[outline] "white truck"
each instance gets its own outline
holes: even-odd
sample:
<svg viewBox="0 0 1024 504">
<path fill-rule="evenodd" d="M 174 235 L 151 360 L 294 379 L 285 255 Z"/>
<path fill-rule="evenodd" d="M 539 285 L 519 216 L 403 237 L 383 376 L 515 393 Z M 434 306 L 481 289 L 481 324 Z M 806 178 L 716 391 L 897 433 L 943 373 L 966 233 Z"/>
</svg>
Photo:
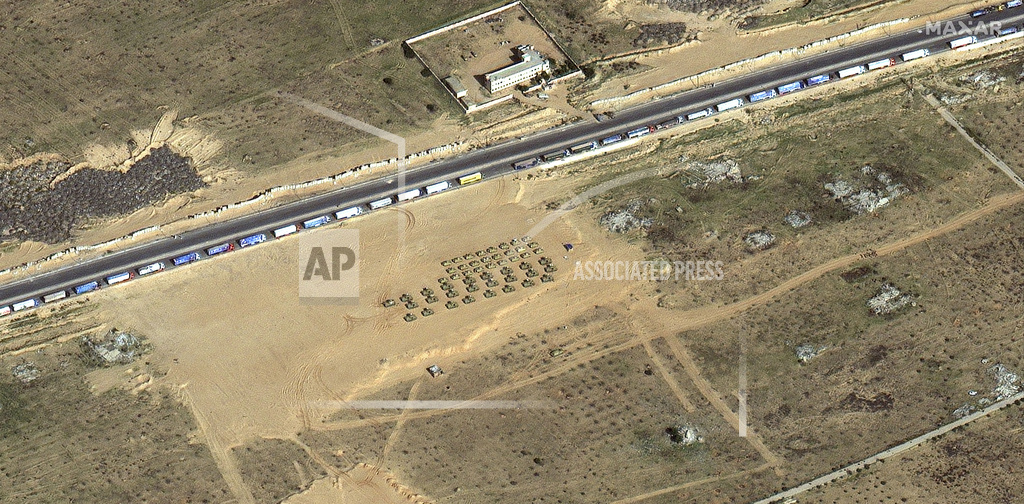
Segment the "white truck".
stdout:
<svg viewBox="0 0 1024 504">
<path fill-rule="evenodd" d="M 930 55 L 929 49 L 920 49 L 906 53 L 901 56 L 902 60 L 905 62 L 926 57 Z"/>
<path fill-rule="evenodd" d="M 369 202 L 367 206 L 370 210 L 374 210 L 382 208 L 391 205 L 394 201 L 393 197 L 388 197 L 378 200 Z"/>
<path fill-rule="evenodd" d="M 274 238 L 279 238 L 298 232 L 298 227 L 294 223 L 290 225 L 286 226 L 273 230 Z"/>
<path fill-rule="evenodd" d="M 950 41 L 949 44 L 951 49 L 956 49 L 964 47 L 978 42 L 977 36 L 966 36 Z"/>
<path fill-rule="evenodd" d="M 8 315 L 12 313 L 12 310 L 10 306 L 4 305 L 6 306 L 0 306 L 0 316 L 4 316 Z"/>
<path fill-rule="evenodd" d="M 895 59 L 891 58 L 884 59 L 868 63 L 867 68 L 870 71 L 876 70 L 889 67 L 895 65 Z"/>
<path fill-rule="evenodd" d="M 435 184 L 432 184 L 425 187 L 426 194 L 430 195 L 444 191 L 450 188 L 451 184 L 447 181 L 443 181 Z"/>
<path fill-rule="evenodd" d="M 685 116 L 686 120 L 690 121 L 710 116 L 714 112 L 710 107 L 706 109 L 691 113 Z"/>
<path fill-rule="evenodd" d="M 52 293 L 43 296 L 42 301 L 45 303 L 50 303 L 67 297 L 67 292 L 62 290 Z"/>
<path fill-rule="evenodd" d="M 859 65 L 857 66 L 841 70 L 837 72 L 838 77 L 841 79 L 865 73 L 868 69 L 863 65 Z"/>
<path fill-rule="evenodd" d="M 336 212 L 334 217 L 338 220 L 342 220 L 354 217 L 360 215 L 363 211 L 362 207 L 356 206 Z"/>
<path fill-rule="evenodd" d="M 163 270 L 165 266 L 163 262 L 157 262 L 139 268 L 138 272 L 140 276 L 144 276 L 153 273 Z"/>
<path fill-rule="evenodd" d="M 398 194 L 397 197 L 397 201 L 400 202 L 409 201 L 418 197 L 422 195 L 421 189 L 416 188 L 416 189 L 409 190 Z"/>
<path fill-rule="evenodd" d="M 737 108 L 743 106 L 744 102 L 742 98 L 735 98 L 735 99 L 716 105 L 717 112 L 722 112 L 728 110 Z"/>
<path fill-rule="evenodd" d="M 330 218 L 327 214 L 319 217 L 312 219 L 304 221 L 302 224 L 303 229 L 308 229 L 321 226 L 329 222 Z"/>
<path fill-rule="evenodd" d="M 129 271 L 109 276 L 105 278 L 105 282 L 109 285 L 113 285 L 127 281 L 131 279 L 134 275 Z"/>
<path fill-rule="evenodd" d="M 13 312 L 16 312 L 35 307 L 39 306 L 39 302 L 34 298 L 19 302 L 12 305 Z"/>
</svg>

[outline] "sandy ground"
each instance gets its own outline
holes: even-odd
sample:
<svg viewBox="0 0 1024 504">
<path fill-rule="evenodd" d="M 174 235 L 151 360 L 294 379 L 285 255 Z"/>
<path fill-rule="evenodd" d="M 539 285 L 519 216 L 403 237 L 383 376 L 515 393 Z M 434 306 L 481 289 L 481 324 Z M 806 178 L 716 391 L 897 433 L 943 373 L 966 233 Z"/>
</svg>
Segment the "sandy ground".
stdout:
<svg viewBox="0 0 1024 504">
<path fill-rule="evenodd" d="M 572 214 L 533 236 L 560 267 L 554 282 L 484 300 L 449 311 L 436 304 L 436 315 L 409 323 L 403 322 L 404 308 L 381 308 L 380 301 L 436 285 L 436 279 L 445 274 L 439 262 L 523 235 L 546 214 L 541 203 L 567 189 L 575 180 L 542 184 L 506 178 L 349 222 L 361 231 L 361 304 L 357 307 L 308 306 L 298 299 L 297 240 L 283 240 L 165 275 L 158 280 L 107 290 L 96 296 L 118 327 L 130 327 L 151 339 L 155 360 L 167 362 L 169 369 L 161 384 L 184 387 L 215 453 L 258 436 L 288 438 L 303 429 L 320 427 L 330 411 L 313 406 L 312 401 L 350 399 L 425 373 L 424 367 L 485 351 L 519 331 L 536 331 L 597 305 L 624 303 L 624 291 L 591 288 L 586 282 L 570 282 L 573 259 L 642 259 L 638 250 L 597 233 L 593 222 L 577 222 Z M 560 244 L 566 242 L 577 244 L 572 256 L 564 260 Z M 486 225 L 487 221 L 504 223 L 500 226 Z"/>
<path fill-rule="evenodd" d="M 169 369 L 155 384 L 181 388 L 221 469 L 239 500 L 247 503 L 245 484 L 231 461 L 230 449 L 258 437 L 292 439 L 299 431 L 347 428 L 326 421 L 332 410 L 315 402 L 356 399 L 425 374 L 424 367 L 434 363 L 450 368 L 466 357 L 483 355 L 518 332 L 535 332 L 566 322 L 597 305 L 618 307 L 629 311 L 635 338 L 601 337 L 593 341 L 595 348 L 580 358 L 588 361 L 668 334 L 722 320 L 791 291 L 795 287 L 862 259 L 859 252 L 829 260 L 756 296 L 730 304 L 676 312 L 658 311 L 648 285 L 570 281 L 574 260 L 643 260 L 641 249 L 600 230 L 587 212 L 571 212 L 533 236 L 560 268 L 555 282 L 476 302 L 449 312 L 439 305 L 434 316 L 407 323 L 402 320 L 405 309 L 380 307 L 381 301 L 437 285 L 436 279 L 445 274 L 440 261 L 524 235 L 547 214 L 546 203 L 564 201 L 584 179 L 560 169 L 552 179 L 519 180 L 508 177 L 374 214 L 345 223 L 362 231 L 361 304 L 357 307 L 309 306 L 297 298 L 298 274 L 297 239 L 284 239 L 157 277 L 102 291 L 94 296 L 111 324 L 146 335 L 154 347 L 153 359 Z M 881 257 L 969 223 L 998 209 L 1021 201 L 1021 195 L 995 198 L 985 206 L 942 225 L 876 248 Z M 699 392 L 733 426 L 738 421 L 721 394 L 709 385 L 683 345 L 672 349 Z M 487 391 L 481 398 L 494 397 L 561 373 L 581 362 L 577 359 L 543 373 Z M 326 480 L 303 496 L 325 502 L 346 490 L 344 478 L 339 485 Z M 752 431 L 748 440 L 772 466 L 780 463 Z M 372 477 L 374 488 L 393 488 L 384 475 Z M 571 255 L 562 252 L 560 244 L 567 242 L 577 245 Z M 95 385 L 102 388 L 112 377 L 97 377 Z"/>
<path fill-rule="evenodd" d="M 351 308 L 310 307 L 296 299 L 295 241 L 278 242 L 161 277 L 157 284 L 140 282 L 96 295 L 118 327 L 128 327 L 149 337 L 154 347 L 153 359 L 169 363 L 169 372 L 158 384 L 184 387 L 214 456 L 229 460 L 226 450 L 257 436 L 289 438 L 302 429 L 334 429 L 323 421 L 331 411 L 312 402 L 353 399 L 421 375 L 428 364 L 455 365 L 458 360 L 483 353 L 518 331 L 535 331 L 567 320 L 595 305 L 628 306 L 638 319 L 637 338 L 619 342 L 587 356 L 588 360 L 625 349 L 653 337 L 722 320 L 792 290 L 796 286 L 858 261 L 860 254 L 836 258 L 753 298 L 729 305 L 655 316 L 654 300 L 633 297 L 634 285 L 602 284 L 599 290 L 587 282 L 569 282 L 571 267 L 561 256 L 556 263 L 562 265 L 556 284 L 479 302 L 408 324 L 400 319 L 405 310 L 379 308 L 377 301 L 426 286 L 440 274 L 439 259 L 478 249 L 524 232 L 544 213 L 536 210 L 546 191 L 562 184 L 537 185 L 533 198 L 523 198 L 526 187 L 508 179 L 434 199 L 431 205 L 415 204 L 399 211 L 381 212 L 356 223 L 362 232 L 362 305 Z M 534 237 L 549 251 L 565 240 L 577 244 L 572 259 L 638 259 L 642 257 L 631 245 L 608 239 L 571 213 Z M 1021 200 L 1020 194 L 999 200 L 937 229 L 878 248 L 878 254 L 887 254 L 968 223 L 990 212 Z M 462 223 L 489 218 L 503 218 L 507 226 L 473 227 L 479 234 L 450 235 L 439 231 L 463 225 L 444 216 L 473 215 Z M 693 366 L 691 377 L 706 397 L 720 397 L 699 376 L 699 370 Z M 510 390 L 565 371 L 557 368 L 512 385 Z M 734 425 L 737 418 L 725 405 L 718 405 L 720 412 Z M 328 490 L 322 485 L 304 496 L 311 499 Z M 506 387 L 487 392 L 487 398 L 505 392 Z M 694 365 L 682 347 L 680 359 Z M 769 461 L 775 457 L 761 447 Z M 761 445 L 752 432 L 751 443 Z"/>
<path fill-rule="evenodd" d="M 402 321 L 403 308 L 382 309 L 379 301 L 435 284 L 444 273 L 439 261 L 522 235 L 546 215 L 545 202 L 564 200 L 577 181 L 571 178 L 540 182 L 507 178 L 350 221 L 362 234 L 362 300 L 359 307 L 308 306 L 297 299 L 297 239 L 275 242 L 216 261 L 208 261 L 146 281 L 104 290 L 94 296 L 112 323 L 145 334 L 154 345 L 153 359 L 167 365 L 168 374 L 155 380 L 159 385 L 183 388 L 223 472 L 231 472 L 228 450 L 258 436 L 289 438 L 302 429 L 332 428 L 323 422 L 331 411 L 312 406 L 313 401 L 352 399 L 423 374 L 428 364 L 453 365 L 464 356 L 483 354 L 518 331 L 539 331 L 597 305 L 630 305 L 635 313 L 653 313 L 653 301 L 633 299 L 636 291 L 624 286 L 597 289 L 585 282 L 570 282 L 573 260 L 643 259 L 640 249 L 597 230 L 593 220 L 572 212 L 534 236 L 560 268 L 556 282 L 478 302 L 450 312 L 439 306 L 437 315 L 410 323 Z M 403 502 L 418 498 L 389 475 L 359 465 L 351 471 L 322 480 L 287 502 L 359 502 L 368 486 L 378 502 Z M 720 320 L 790 291 L 794 287 L 859 260 L 859 253 L 829 261 L 763 294 L 729 306 L 696 310 L 642 323 L 637 332 L 650 336 Z M 947 224 L 877 249 L 882 256 L 964 225 L 1007 205 L 1021 203 L 1020 195 L 994 199 L 989 205 Z M 89 376 L 99 390 L 119 381 L 141 379 L 128 369 Z M 640 339 L 620 343 L 593 355 L 601 355 L 637 344 Z M 567 260 L 559 244 L 568 241 L 577 245 Z M 731 420 L 727 406 L 719 412 Z"/>
<path fill-rule="evenodd" d="M 362 502 L 380 504 L 405 504 L 430 502 L 429 500 L 415 494 L 394 481 L 393 477 L 380 472 L 369 466 L 360 464 L 351 470 L 336 478 L 326 478 L 315 481 L 310 488 L 283 501 L 284 504 L 323 504 L 343 502 Z"/>
<path fill-rule="evenodd" d="M 692 75 L 771 52 L 799 46 L 856 30 L 863 27 L 901 18 L 922 18 L 917 21 L 892 28 L 897 31 L 908 29 L 927 20 L 941 19 L 964 12 L 977 2 L 953 2 L 941 0 L 918 0 L 850 15 L 838 21 L 793 25 L 748 34 L 738 33 L 726 16 L 712 23 L 697 16 L 623 2 L 610 3 L 602 13 L 610 18 L 635 19 L 658 19 L 662 22 L 677 21 L 687 22 L 690 29 L 700 31 L 699 42 L 664 50 L 654 51 L 631 59 L 653 68 L 641 74 L 609 79 L 598 89 L 586 95 L 584 102 L 617 96 L 640 89 L 665 83 L 688 75 Z M 842 45 L 877 37 L 879 32 L 864 34 L 841 41 Z M 767 13 L 779 9 L 774 3 L 765 7 Z M 755 67 L 745 67 L 732 71 L 747 73 Z M 650 93 L 639 99 L 646 101 L 656 96 Z M 683 88 L 662 91 L 666 93 L 677 92 Z M 728 78 L 731 74 L 722 73 L 721 79 Z M 824 51 L 828 47 L 821 47 L 816 50 Z"/>
</svg>

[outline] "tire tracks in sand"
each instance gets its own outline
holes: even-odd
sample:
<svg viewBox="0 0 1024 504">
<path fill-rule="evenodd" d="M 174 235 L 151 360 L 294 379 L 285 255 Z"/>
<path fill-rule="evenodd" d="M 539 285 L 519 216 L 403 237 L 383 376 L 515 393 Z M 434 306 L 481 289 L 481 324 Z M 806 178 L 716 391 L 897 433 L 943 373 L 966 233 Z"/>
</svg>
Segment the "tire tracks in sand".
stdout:
<svg viewBox="0 0 1024 504">
<path fill-rule="evenodd" d="M 196 421 L 198 429 L 206 443 L 224 480 L 238 503 L 243 504 L 256 504 L 254 496 L 245 483 L 232 455 L 230 449 L 216 433 L 211 431 L 209 421 L 205 415 L 194 403 L 187 386 L 182 386 L 179 390 L 181 401 L 191 412 Z"/>
<path fill-rule="evenodd" d="M 896 240 L 869 251 L 842 256 L 818 265 L 768 290 L 732 304 L 674 312 L 658 308 L 650 301 L 639 303 L 631 308 L 632 317 L 648 320 L 657 320 L 664 332 L 638 335 L 615 344 L 604 345 L 589 353 L 579 353 L 550 369 L 527 378 L 505 384 L 477 395 L 471 400 L 485 400 L 566 373 L 581 364 L 588 363 L 614 353 L 620 352 L 660 337 L 674 336 L 680 333 L 731 318 L 751 308 L 793 291 L 799 287 L 838 269 L 847 267 L 867 257 L 890 255 L 926 241 L 957 230 L 986 216 L 1024 201 L 1024 193 L 1011 193 L 993 197 L 985 204 L 973 210 L 960 215 L 946 223 L 903 239 Z M 360 427 L 369 423 L 364 420 L 352 420 L 319 427 L 325 430 L 341 430 Z M 445 410 L 427 410 L 404 414 L 405 419 L 418 419 L 443 414 Z M 404 415 L 374 417 L 373 422 L 396 421 Z"/>
<path fill-rule="evenodd" d="M 322 374 L 324 362 L 328 356 L 319 347 L 309 351 L 299 367 L 295 372 L 289 385 L 287 391 L 297 411 L 297 416 L 305 429 L 311 428 L 311 411 L 310 400 L 314 397 L 322 397 L 318 394 L 314 394 L 313 390 L 318 389 L 324 393 L 332 400 L 343 401 L 344 397 L 332 389 L 324 380 Z M 343 337 L 351 333 L 357 323 L 365 320 L 346 315 L 342 317 L 345 326 L 337 338 Z"/>
</svg>

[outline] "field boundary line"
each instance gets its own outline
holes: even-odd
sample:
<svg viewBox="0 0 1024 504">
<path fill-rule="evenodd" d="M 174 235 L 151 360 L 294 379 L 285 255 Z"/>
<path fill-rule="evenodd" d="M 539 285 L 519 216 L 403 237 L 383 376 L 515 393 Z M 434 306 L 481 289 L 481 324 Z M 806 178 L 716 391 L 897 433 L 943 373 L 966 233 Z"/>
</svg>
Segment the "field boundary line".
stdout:
<svg viewBox="0 0 1024 504">
<path fill-rule="evenodd" d="M 218 437 L 216 433 L 211 432 L 209 421 L 195 403 L 186 385 L 178 390 L 183 403 L 187 406 L 196 422 L 198 428 L 225 482 L 238 502 L 242 504 L 256 504 L 256 500 L 250 489 L 245 483 L 240 471 L 230 451 Z"/>
<path fill-rule="evenodd" d="M 1024 392 L 1021 392 L 993 404 L 981 410 L 927 432 L 910 440 L 882 451 L 876 454 L 793 488 L 779 493 L 765 499 L 759 500 L 754 504 L 768 504 L 777 502 L 783 499 L 789 498 L 822 485 L 850 476 L 872 464 L 916 447 L 921 444 L 945 434 L 957 428 L 987 416 L 1024 399 Z"/>
<path fill-rule="evenodd" d="M 662 378 L 668 385 L 687 412 L 693 413 L 695 409 L 694 405 L 689 399 L 687 395 L 678 382 L 671 374 L 660 358 L 654 350 L 649 341 L 644 341 L 643 346 L 649 357 L 654 364 Z"/>
<path fill-rule="evenodd" d="M 1012 180 L 1019 188 L 1024 189 L 1024 180 L 1018 175 L 1004 162 L 998 157 L 986 146 L 977 141 L 962 125 L 949 110 L 945 108 L 933 94 L 928 94 L 923 97 L 931 105 L 932 105 L 948 124 L 949 124 L 976 149 L 980 152 L 991 162 Z"/>
<path fill-rule="evenodd" d="M 730 425 L 738 430 L 740 426 L 739 416 L 726 404 L 721 395 L 708 380 L 701 376 L 699 368 L 683 344 L 676 335 L 666 335 L 665 339 L 675 357 L 682 365 L 693 383 L 712 406 Z M 783 469 L 784 459 L 770 450 L 756 433 L 748 429 L 744 437 L 747 441 L 775 471 L 779 476 L 783 476 Z"/>
</svg>

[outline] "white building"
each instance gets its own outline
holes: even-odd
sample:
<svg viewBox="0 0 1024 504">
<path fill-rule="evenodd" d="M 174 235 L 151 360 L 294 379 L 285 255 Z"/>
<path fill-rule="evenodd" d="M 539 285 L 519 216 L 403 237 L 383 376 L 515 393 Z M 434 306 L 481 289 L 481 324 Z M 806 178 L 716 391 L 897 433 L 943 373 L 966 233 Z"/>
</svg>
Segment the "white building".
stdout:
<svg viewBox="0 0 1024 504">
<path fill-rule="evenodd" d="M 450 76 L 443 80 L 449 88 L 458 100 L 466 96 L 467 96 L 468 91 L 458 78 L 454 76 Z"/>
<path fill-rule="evenodd" d="M 545 72 L 550 72 L 550 62 L 530 45 L 520 45 L 514 49 L 520 61 L 509 66 L 490 73 L 485 74 L 488 90 L 493 93 L 503 90 L 529 80 L 538 75 Z"/>
</svg>

